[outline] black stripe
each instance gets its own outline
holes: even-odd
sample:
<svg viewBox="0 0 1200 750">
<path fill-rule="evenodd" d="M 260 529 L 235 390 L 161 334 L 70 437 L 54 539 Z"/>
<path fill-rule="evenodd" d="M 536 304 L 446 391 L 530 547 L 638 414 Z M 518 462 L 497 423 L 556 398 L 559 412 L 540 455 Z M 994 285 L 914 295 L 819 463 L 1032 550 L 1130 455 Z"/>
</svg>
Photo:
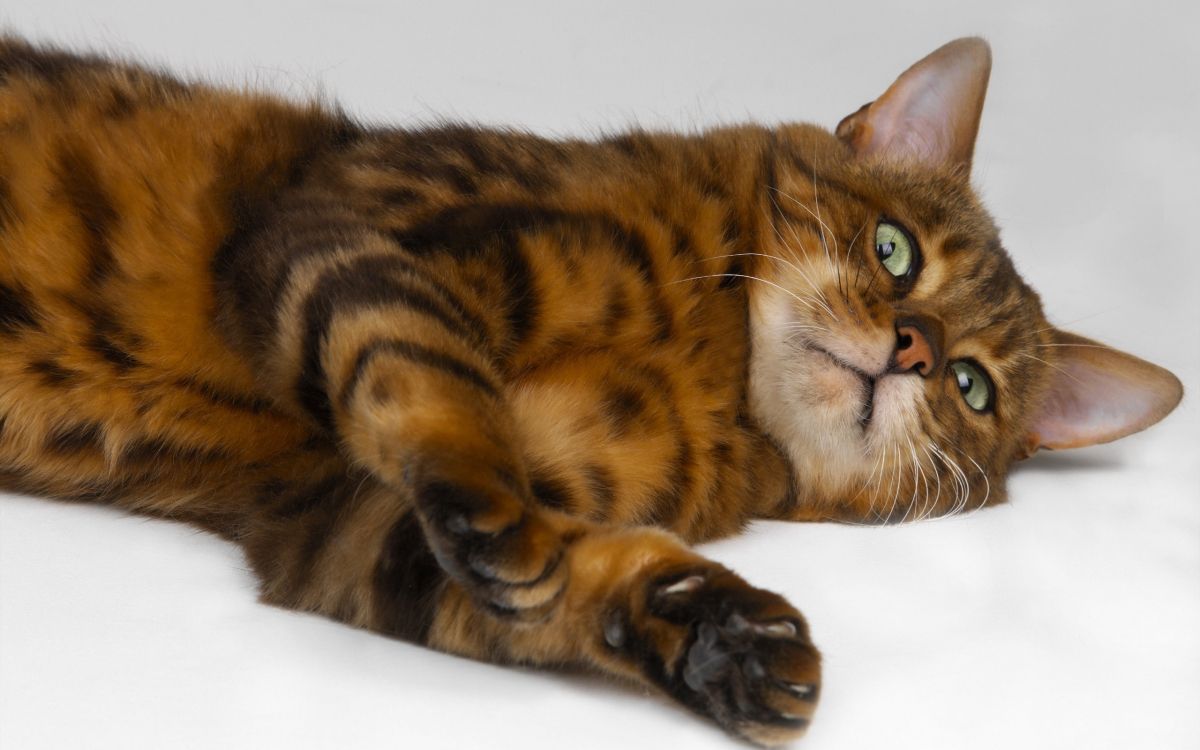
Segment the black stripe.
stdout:
<svg viewBox="0 0 1200 750">
<path fill-rule="evenodd" d="M 29 363 L 26 368 L 29 373 L 40 375 L 43 383 L 52 387 L 60 387 L 73 384 L 81 377 L 81 373 L 77 371 L 63 366 L 49 359 L 39 359 Z"/>
<path fill-rule="evenodd" d="M 652 494 L 643 522 L 652 525 L 667 527 L 678 517 L 683 501 L 691 490 L 693 481 L 692 472 L 694 461 L 693 449 L 685 434 L 685 425 L 675 401 L 675 390 L 667 373 L 655 367 L 643 365 L 626 368 L 626 374 L 639 377 L 647 383 L 646 392 L 658 394 L 667 409 L 668 418 L 676 445 L 676 450 L 668 469 L 664 485 Z"/>
<path fill-rule="evenodd" d="M 303 321 L 301 372 L 297 385 L 301 403 L 322 425 L 331 430 L 333 426 L 332 410 L 327 393 L 328 383 L 321 360 L 327 335 L 335 314 L 343 314 L 386 305 L 399 305 L 434 319 L 452 334 L 477 344 L 482 343 L 482 333 L 477 329 L 471 329 L 458 314 L 456 309 L 411 284 L 386 275 L 399 264 L 407 265 L 406 261 L 390 256 L 366 256 L 357 259 L 348 266 L 331 269 L 319 279 L 305 300 L 301 314 Z"/>
<path fill-rule="evenodd" d="M 0 333 L 11 334 L 22 328 L 29 329 L 39 329 L 39 317 L 27 292 L 19 287 L 14 288 L 0 283 Z"/>
<path fill-rule="evenodd" d="M 445 183 L 463 195 L 472 196 L 479 192 L 481 182 L 508 179 L 533 194 L 545 193 L 552 189 L 555 183 L 547 164 L 562 157 L 562 147 L 552 142 L 524 137 L 508 132 L 499 132 L 455 125 L 450 125 L 395 134 L 388 142 L 384 157 L 387 168 L 422 179 Z"/>
<path fill-rule="evenodd" d="M 814 185 L 814 189 L 832 188 L 861 203 L 871 205 L 872 201 L 862 194 L 842 181 L 817 172 L 814 165 L 807 161 L 798 151 L 788 151 L 786 155 L 795 169 L 807 180 L 813 180 L 815 175 L 820 185 Z M 775 202 L 779 203 L 778 194 L 774 198 Z"/>
<path fill-rule="evenodd" d="M 103 426 L 97 422 L 86 422 L 60 427 L 50 432 L 45 441 L 45 450 L 50 453 L 61 455 L 73 454 L 86 451 L 103 452 Z"/>
<path fill-rule="evenodd" d="M 350 376 L 342 387 L 338 402 L 344 407 L 348 406 L 367 367 L 376 356 L 387 355 L 399 357 L 411 363 L 434 369 L 475 387 L 492 398 L 499 398 L 499 389 L 485 374 L 472 365 L 446 354 L 412 342 L 389 339 L 378 339 L 370 342 L 361 347 Z"/>
<path fill-rule="evenodd" d="M 254 395 L 250 395 L 228 392 L 213 384 L 188 377 L 176 379 L 173 383 L 181 388 L 205 399 L 220 407 L 257 414 L 275 411 L 273 404 L 269 401 Z"/>
<path fill-rule="evenodd" d="M 655 270 L 650 250 L 641 236 L 612 217 L 603 214 L 572 212 L 524 204 L 474 204 L 444 210 L 422 223 L 393 232 L 393 236 L 405 250 L 415 254 L 448 254 L 460 260 L 484 257 L 497 264 L 502 275 L 507 299 L 507 315 L 511 340 L 515 345 L 526 339 L 533 327 L 540 309 L 532 270 L 522 250 L 522 238 L 544 232 L 573 233 L 585 241 L 584 246 L 589 248 L 606 245 L 615 250 L 632 265 L 647 284 L 657 289 Z"/>
<path fill-rule="evenodd" d="M 190 464 L 225 461 L 229 458 L 229 454 L 221 448 L 181 444 L 161 437 L 143 437 L 129 442 L 122 450 L 120 461 L 127 463 L 154 463 L 166 461 Z"/>
<path fill-rule="evenodd" d="M 85 343 L 87 347 L 107 361 L 120 373 L 124 373 L 140 365 L 139 360 L 102 334 L 97 333 L 89 337 Z"/>
<path fill-rule="evenodd" d="M 36 47 L 25 42 L 10 38 L 0 38 L 0 85 L 11 75 L 20 75 L 44 78 L 52 81 L 60 79 L 72 71 L 109 65 L 106 61 L 94 56 L 83 56 L 59 51 L 49 47 Z"/>
<path fill-rule="evenodd" d="M 431 552 L 415 513 L 410 511 L 399 520 L 388 533 L 376 567 L 373 582 L 375 591 L 376 618 L 381 630 L 404 639 L 419 643 L 425 642 L 436 613 L 437 604 L 446 576 Z"/>
<path fill-rule="evenodd" d="M 88 259 L 87 284 L 96 285 L 112 272 L 115 266 L 115 257 L 110 244 L 112 231 L 118 220 L 118 214 L 102 185 L 94 163 L 90 157 L 76 147 L 69 146 L 63 148 L 58 155 L 55 171 L 63 196 L 83 226 L 85 234 L 85 249 Z"/>
<path fill-rule="evenodd" d="M 217 170 L 219 177 L 212 185 L 211 194 L 225 210 L 228 228 L 215 251 L 209 267 L 218 285 L 218 296 L 231 296 L 238 324 L 248 330 L 253 338 L 264 335 L 282 283 L 269 284 L 277 264 L 289 262 L 288 257 L 301 245 L 296 236 L 306 230 L 320 234 L 322 241 L 312 243 L 326 253 L 361 229 L 356 217 L 345 205 L 345 195 L 334 196 L 314 190 L 306 194 L 288 190 L 300 186 L 315 164 L 328 154 L 354 146 L 364 131 L 340 112 L 332 115 L 311 111 L 304 116 L 249 127 L 236 146 L 227 150 Z M 262 141 L 273 136 L 292 151 L 280 159 L 247 158 L 247 152 L 262 148 Z M 248 171 L 247 164 L 259 166 Z"/>
<path fill-rule="evenodd" d="M 389 207 L 395 208 L 408 206 L 423 200 L 423 194 L 414 189 L 409 187 L 398 186 L 379 189 L 373 193 L 374 197 Z"/>
<path fill-rule="evenodd" d="M 676 424 L 676 453 L 669 466 L 665 485 L 653 493 L 649 501 L 648 515 L 645 520 L 649 525 L 668 527 L 678 517 L 692 484 L 693 451 L 690 443 L 682 433 L 678 423 L 681 421 L 677 413 L 672 413 L 673 420 Z"/>
</svg>

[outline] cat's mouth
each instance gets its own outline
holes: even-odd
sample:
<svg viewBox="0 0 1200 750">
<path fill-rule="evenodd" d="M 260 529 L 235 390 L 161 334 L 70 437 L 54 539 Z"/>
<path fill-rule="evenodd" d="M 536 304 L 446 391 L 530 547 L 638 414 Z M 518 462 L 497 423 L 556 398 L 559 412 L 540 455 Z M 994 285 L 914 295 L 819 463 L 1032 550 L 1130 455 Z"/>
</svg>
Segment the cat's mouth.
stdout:
<svg viewBox="0 0 1200 750">
<path fill-rule="evenodd" d="M 857 367 L 824 348 L 812 343 L 807 343 L 806 348 L 824 355 L 827 359 L 840 368 L 856 376 L 862 384 L 862 403 L 856 415 L 857 421 L 864 432 L 869 428 L 875 409 L 875 397 L 877 377 Z"/>
</svg>

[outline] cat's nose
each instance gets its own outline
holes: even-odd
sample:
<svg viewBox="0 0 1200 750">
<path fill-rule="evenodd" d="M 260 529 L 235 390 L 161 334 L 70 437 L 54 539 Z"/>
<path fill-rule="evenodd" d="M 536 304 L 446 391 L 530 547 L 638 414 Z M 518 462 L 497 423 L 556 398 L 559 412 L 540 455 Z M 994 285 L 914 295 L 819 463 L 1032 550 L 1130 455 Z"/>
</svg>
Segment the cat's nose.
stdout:
<svg viewBox="0 0 1200 750">
<path fill-rule="evenodd" d="M 899 320 L 896 325 L 897 342 L 891 368 L 893 372 L 915 372 L 924 378 L 936 369 L 940 355 L 940 345 L 933 327 L 927 322 L 914 318 Z"/>
</svg>

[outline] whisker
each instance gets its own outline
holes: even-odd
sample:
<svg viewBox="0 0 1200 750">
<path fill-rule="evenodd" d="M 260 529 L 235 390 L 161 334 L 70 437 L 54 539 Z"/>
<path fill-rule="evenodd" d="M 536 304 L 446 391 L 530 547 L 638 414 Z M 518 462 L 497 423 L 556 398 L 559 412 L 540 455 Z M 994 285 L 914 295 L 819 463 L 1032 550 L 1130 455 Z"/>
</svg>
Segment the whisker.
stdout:
<svg viewBox="0 0 1200 750">
<path fill-rule="evenodd" d="M 712 256 L 711 259 L 722 258 L 730 258 L 744 256 L 752 256 L 761 257 L 780 262 L 785 264 L 800 274 L 812 285 L 812 283 L 802 269 L 795 264 L 785 258 L 766 253 L 752 252 L 742 252 Z M 838 320 L 832 309 L 825 302 L 812 298 L 814 302 L 821 305 L 831 317 Z M 710 258 L 694 260 L 693 263 L 702 262 Z M 820 290 L 814 287 L 814 291 L 821 295 Z"/>
<path fill-rule="evenodd" d="M 916 481 L 918 478 L 921 480 L 924 491 L 922 499 L 921 510 L 917 515 L 915 520 L 920 521 L 927 517 L 925 511 L 928 504 L 928 482 L 913 443 L 910 436 L 906 435 L 905 438 L 909 446 L 910 453 L 912 457 L 916 471 L 914 478 L 914 504 L 915 506 L 916 492 L 917 488 Z"/>
<path fill-rule="evenodd" d="M 1081 385 L 1084 383 L 1060 366 L 1051 363 L 1034 355 L 1023 352 L 1019 352 L 1018 355 L 1024 357 L 1037 361 L 1057 371 Z"/>
<path fill-rule="evenodd" d="M 1093 313 L 1062 323 L 1061 326 L 1069 326 L 1116 310 L 1120 308 L 1114 308 L 1109 310 L 1104 310 Z M 1052 324 L 1045 327 L 1033 330 L 1034 334 L 1056 329 L 1060 326 Z"/>
<path fill-rule="evenodd" d="M 837 271 L 830 254 L 826 231 L 834 238 L 835 252 L 837 252 L 837 243 L 836 236 L 824 221 L 820 215 L 801 202 L 793 196 L 777 188 L 771 188 L 775 192 L 791 201 L 809 213 L 818 223 L 821 234 L 821 240 L 831 271 Z M 815 171 L 814 166 L 813 186 L 814 184 L 814 196 L 818 201 L 818 212 L 819 210 L 819 197 L 817 193 Z"/>
<path fill-rule="evenodd" d="M 823 306 L 834 320 L 839 320 L 828 304 L 828 300 L 821 289 L 806 272 L 797 265 L 791 265 L 809 285 L 814 292 L 821 296 L 825 303 Z M 781 247 L 790 254 L 799 263 L 801 259 L 780 232 L 777 226 L 771 221 L 772 229 L 780 243 Z M 809 255 L 795 229 L 789 223 L 788 228 L 800 249 L 804 253 L 805 259 Z M 779 207 L 773 196 L 769 196 L 778 211 Z"/>
<path fill-rule="evenodd" d="M 978 463 L 968 454 L 964 451 L 960 451 L 976 468 L 985 482 L 985 495 L 982 501 L 977 507 L 977 509 L 985 507 L 990 495 L 990 481 L 986 473 Z"/>
<path fill-rule="evenodd" d="M 887 516 L 889 520 L 893 517 L 894 511 L 899 499 L 900 485 L 900 456 L 898 447 L 893 446 L 895 453 L 895 471 L 893 474 L 893 480 L 894 488 L 892 494 L 892 499 Z"/>
<path fill-rule="evenodd" d="M 813 311 L 818 310 L 811 303 L 795 294 L 795 293 L 773 282 L 752 275 L 733 273 L 722 273 L 718 274 L 712 274 L 689 277 L 665 283 L 664 286 L 672 285 L 689 281 L 694 281 L 715 278 L 730 278 L 728 277 L 756 280 L 776 288 L 790 296 Z"/>
<path fill-rule="evenodd" d="M 847 247 L 846 258 L 847 274 L 845 296 L 847 304 L 849 304 L 849 290 L 850 284 L 848 276 L 848 266 L 850 262 L 851 253 L 857 241 L 867 226 L 867 222 L 864 222 Z M 855 285 L 857 284 L 858 272 L 856 269 L 855 280 Z M 861 268 L 861 263 L 859 267 Z"/>
<path fill-rule="evenodd" d="M 933 455 L 930 452 L 927 444 L 924 448 L 925 453 L 929 456 L 931 465 L 931 470 L 936 482 L 936 494 L 932 503 L 932 508 L 935 509 L 938 507 L 938 502 L 940 499 L 941 488 L 940 475 L 935 464 Z"/>
</svg>

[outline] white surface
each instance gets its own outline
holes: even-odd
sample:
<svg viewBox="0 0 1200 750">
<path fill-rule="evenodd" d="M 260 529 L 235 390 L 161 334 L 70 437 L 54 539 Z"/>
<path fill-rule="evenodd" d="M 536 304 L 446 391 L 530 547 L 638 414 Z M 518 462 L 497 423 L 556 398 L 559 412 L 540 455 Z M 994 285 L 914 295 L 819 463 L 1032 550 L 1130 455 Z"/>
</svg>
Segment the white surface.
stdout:
<svg viewBox="0 0 1200 750">
<path fill-rule="evenodd" d="M 194 73 L 297 91 L 334 93 L 353 113 L 400 124 L 441 114 L 524 126 L 541 133 L 588 133 L 630 122 L 681 128 L 742 119 L 805 119 L 829 125 L 879 93 L 905 66 L 954 36 L 981 32 L 994 44 L 995 67 L 976 160 L 976 177 L 1025 276 L 1040 290 L 1054 319 L 1172 368 L 1191 392 L 1179 410 L 1157 429 L 1112 446 L 1038 458 L 1012 477 L 1012 505 L 966 518 L 891 529 L 766 524 L 705 550 L 760 585 L 782 591 L 806 613 L 826 659 L 826 686 L 807 748 L 1197 748 L 1200 743 L 1200 353 L 1196 207 L 1199 203 L 1197 3 L 1140 2 L 1119 10 L 1098 2 L 965 4 L 914 0 L 895 10 L 862 2 L 704 4 L 612 2 L 573 8 L 562 2 L 401 4 L 372 0 L 213 0 L 174 7 L 167 3 L 5 0 L 0 21 L 25 34 L 128 50 Z M 0 497 L 0 748 L 592 748 L 735 747 L 715 729 L 655 699 L 589 679 L 501 669 L 457 659 L 256 603 L 253 582 L 236 548 L 187 527 L 25 498 Z"/>
</svg>

